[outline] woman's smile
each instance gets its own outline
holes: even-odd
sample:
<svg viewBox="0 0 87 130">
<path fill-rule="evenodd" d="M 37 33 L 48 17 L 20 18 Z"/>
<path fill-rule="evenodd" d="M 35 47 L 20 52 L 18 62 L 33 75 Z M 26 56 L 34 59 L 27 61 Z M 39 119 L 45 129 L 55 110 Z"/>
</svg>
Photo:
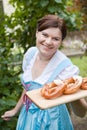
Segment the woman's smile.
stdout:
<svg viewBox="0 0 87 130">
<path fill-rule="evenodd" d="M 53 48 L 53 46 L 51 45 L 49 45 L 45 43 L 41 43 L 41 45 L 42 45 L 44 49 L 48 50 Z"/>
<path fill-rule="evenodd" d="M 37 39 L 36 43 L 38 50 L 39 48 L 40 53 L 44 54 L 43 55 L 43 56 L 47 57 L 45 56 L 49 57 L 50 55 L 50 59 L 52 57 L 55 52 L 56 52 L 59 47 L 61 43 L 62 36 L 61 32 L 59 28 L 50 28 L 46 29 L 42 31 L 36 33 L 36 37 Z"/>
</svg>

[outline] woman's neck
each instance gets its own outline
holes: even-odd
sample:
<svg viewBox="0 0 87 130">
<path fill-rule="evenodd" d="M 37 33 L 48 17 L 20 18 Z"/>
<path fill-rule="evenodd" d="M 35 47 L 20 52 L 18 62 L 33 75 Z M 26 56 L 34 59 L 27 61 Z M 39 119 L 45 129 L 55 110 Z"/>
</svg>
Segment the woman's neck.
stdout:
<svg viewBox="0 0 87 130">
<path fill-rule="evenodd" d="M 53 56 L 46 57 L 48 56 L 44 56 L 40 54 L 38 54 L 36 59 L 41 62 L 49 62 L 52 57 Z"/>
<path fill-rule="evenodd" d="M 40 75 L 41 77 L 41 75 L 45 69 L 47 65 L 48 64 L 50 59 L 44 57 L 40 57 L 40 55 L 38 54 L 32 68 L 32 76 L 33 80 L 39 77 Z"/>
</svg>

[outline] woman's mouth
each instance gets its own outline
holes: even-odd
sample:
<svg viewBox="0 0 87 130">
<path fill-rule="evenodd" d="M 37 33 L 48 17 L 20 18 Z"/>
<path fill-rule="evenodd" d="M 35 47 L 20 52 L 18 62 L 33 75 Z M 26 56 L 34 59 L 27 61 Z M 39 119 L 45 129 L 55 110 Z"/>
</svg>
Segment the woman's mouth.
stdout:
<svg viewBox="0 0 87 130">
<path fill-rule="evenodd" d="M 45 44 L 42 44 L 43 47 L 47 49 L 52 49 L 53 47 L 49 45 Z"/>
</svg>

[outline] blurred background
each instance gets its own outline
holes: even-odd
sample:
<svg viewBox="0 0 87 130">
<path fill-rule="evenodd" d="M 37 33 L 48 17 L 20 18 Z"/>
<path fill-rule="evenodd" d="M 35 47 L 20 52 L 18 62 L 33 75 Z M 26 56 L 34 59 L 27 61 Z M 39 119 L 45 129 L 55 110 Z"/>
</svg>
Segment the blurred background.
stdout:
<svg viewBox="0 0 87 130">
<path fill-rule="evenodd" d="M 35 45 L 35 38 L 36 24 L 38 19 L 46 14 L 57 14 L 61 17 L 64 18 L 67 24 L 68 30 L 66 39 L 64 40 L 62 44 L 61 51 L 65 53 L 72 61 L 75 64 L 80 68 L 80 75 L 83 77 L 87 77 L 87 0 L 53 0 L 45 0 L 47 1 L 41 0 L 0 0 L 0 98 L 0 115 L 2 115 L 5 111 L 14 107 L 20 95 L 22 90 L 22 86 L 20 80 L 20 75 L 22 72 L 22 68 L 21 68 L 23 56 L 27 49 L 30 47 Z M 70 109 L 70 113 L 74 126 L 75 130 L 87 130 L 87 116 L 86 114 L 84 118 L 81 118 L 77 117 Z M 0 130 L 15 130 L 18 115 L 8 122 L 4 121 L 0 118 Z"/>
</svg>

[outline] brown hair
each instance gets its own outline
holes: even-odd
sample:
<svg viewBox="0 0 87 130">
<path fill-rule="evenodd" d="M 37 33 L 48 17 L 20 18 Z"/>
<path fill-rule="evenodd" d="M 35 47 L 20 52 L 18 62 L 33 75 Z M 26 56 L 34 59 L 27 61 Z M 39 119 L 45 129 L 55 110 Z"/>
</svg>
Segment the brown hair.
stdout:
<svg viewBox="0 0 87 130">
<path fill-rule="evenodd" d="M 67 31 L 65 21 L 61 18 L 57 16 L 59 15 L 55 15 L 49 14 L 51 15 L 47 15 L 38 20 L 37 25 L 37 30 L 40 31 L 47 29 L 51 27 L 59 28 L 62 33 L 62 41 L 66 36 Z"/>
</svg>

